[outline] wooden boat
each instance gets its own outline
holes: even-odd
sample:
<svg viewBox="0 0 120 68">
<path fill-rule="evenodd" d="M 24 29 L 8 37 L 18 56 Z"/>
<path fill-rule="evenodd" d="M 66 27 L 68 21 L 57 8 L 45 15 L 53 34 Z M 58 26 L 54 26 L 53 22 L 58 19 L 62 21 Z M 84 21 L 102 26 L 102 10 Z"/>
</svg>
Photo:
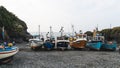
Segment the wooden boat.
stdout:
<svg viewBox="0 0 120 68">
<path fill-rule="evenodd" d="M 57 49 L 59 49 L 63 50 L 67 49 L 69 45 L 69 41 L 67 37 L 65 36 L 63 36 L 63 28 L 62 26 L 60 31 L 58 31 L 62 34 L 61 35 L 60 37 L 57 37 L 56 46 L 57 44 Z"/>
<path fill-rule="evenodd" d="M 102 45 L 104 41 L 104 36 L 100 36 L 102 35 L 96 33 L 96 30 L 94 30 L 93 37 L 89 37 L 86 47 L 90 48 L 88 49 L 100 50 Z"/>
<path fill-rule="evenodd" d="M 75 38 L 76 39 L 70 38 L 71 39 L 70 42 L 70 46 L 73 48 L 82 49 L 86 47 L 87 39 L 87 35 L 85 34 L 79 33 L 81 34 L 76 34 Z"/>
<path fill-rule="evenodd" d="M 49 31 L 46 35 L 47 39 L 44 44 L 44 48 L 48 50 L 50 50 L 54 49 L 55 45 L 55 37 L 53 35 L 52 27 L 50 25 L 50 33 Z M 50 34 L 50 36 L 47 35 Z"/>
<path fill-rule="evenodd" d="M 0 64 L 9 62 L 10 61 L 11 61 L 13 56 L 19 51 L 18 47 L 14 46 L 9 47 L 7 46 L 3 47 L 5 46 L 0 46 Z"/>
<path fill-rule="evenodd" d="M 104 43 L 101 48 L 103 50 L 108 50 L 115 51 L 117 47 L 117 43 L 114 41 L 108 41 Z"/>
</svg>

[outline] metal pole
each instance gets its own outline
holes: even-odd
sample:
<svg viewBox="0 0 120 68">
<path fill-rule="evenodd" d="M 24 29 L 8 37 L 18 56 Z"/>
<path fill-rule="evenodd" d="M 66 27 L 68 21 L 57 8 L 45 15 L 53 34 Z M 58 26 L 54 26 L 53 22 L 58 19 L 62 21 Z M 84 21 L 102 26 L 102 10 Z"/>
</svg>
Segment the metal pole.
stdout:
<svg viewBox="0 0 120 68">
<path fill-rule="evenodd" d="M 38 30 L 39 34 L 39 41 L 40 39 L 40 25 L 38 26 L 39 28 Z"/>
<path fill-rule="evenodd" d="M 74 25 L 72 25 L 72 36 L 74 36 Z"/>
<path fill-rule="evenodd" d="M 52 27 L 50 25 L 50 40 L 52 36 L 51 37 L 52 33 L 51 35 L 52 31 Z"/>
</svg>

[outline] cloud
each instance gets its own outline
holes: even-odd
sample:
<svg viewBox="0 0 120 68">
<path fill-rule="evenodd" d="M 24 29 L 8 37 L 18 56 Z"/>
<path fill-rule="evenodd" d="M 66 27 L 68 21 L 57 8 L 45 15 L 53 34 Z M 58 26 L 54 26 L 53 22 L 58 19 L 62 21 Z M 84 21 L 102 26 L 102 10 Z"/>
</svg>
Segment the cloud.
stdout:
<svg viewBox="0 0 120 68">
<path fill-rule="evenodd" d="M 120 25 L 119 22 L 120 22 L 119 17 L 120 19 L 120 4 L 119 6 L 120 1 L 118 0 L 1 0 L 0 3 L 0 5 L 2 5 L 6 7 L 7 9 L 15 14 L 20 18 L 26 22 L 28 26 L 28 31 L 33 32 L 31 31 L 36 31 L 38 30 L 37 26 L 40 25 L 41 25 L 41 31 L 45 32 L 49 31 L 49 26 L 53 26 L 53 30 L 57 31 L 55 32 L 59 31 L 60 27 L 63 26 L 64 26 L 65 31 L 70 31 L 71 25 L 72 23 L 75 26 L 76 30 L 77 31 L 81 29 L 85 31 L 94 29 L 97 25 L 98 24 L 100 29 L 106 28 L 109 27 L 109 24 L 113 24 L 113 26 Z"/>
</svg>

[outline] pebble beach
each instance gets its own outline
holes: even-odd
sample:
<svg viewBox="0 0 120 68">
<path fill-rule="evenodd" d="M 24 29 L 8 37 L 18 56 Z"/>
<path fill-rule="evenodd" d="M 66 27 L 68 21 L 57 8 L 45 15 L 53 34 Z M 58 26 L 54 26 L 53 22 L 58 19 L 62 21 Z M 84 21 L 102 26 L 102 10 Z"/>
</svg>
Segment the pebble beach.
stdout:
<svg viewBox="0 0 120 68">
<path fill-rule="evenodd" d="M 74 50 L 58 51 L 60 50 L 44 51 L 45 50 L 39 51 L 32 51 L 28 45 L 25 45 L 28 43 L 23 43 L 21 44 L 17 44 L 17 45 L 19 48 L 19 52 L 16 54 L 11 62 L 6 64 L 0 65 L 0 68 L 119 68 L 120 66 L 120 55 L 118 51 L 119 50 L 115 51 L 88 51 Z"/>
</svg>

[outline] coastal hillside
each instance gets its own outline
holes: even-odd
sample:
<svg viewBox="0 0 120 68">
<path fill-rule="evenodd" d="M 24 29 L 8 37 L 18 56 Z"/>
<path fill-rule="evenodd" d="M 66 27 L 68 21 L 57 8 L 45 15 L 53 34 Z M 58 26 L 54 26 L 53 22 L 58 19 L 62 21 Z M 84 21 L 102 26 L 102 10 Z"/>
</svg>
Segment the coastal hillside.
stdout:
<svg viewBox="0 0 120 68">
<path fill-rule="evenodd" d="M 120 42 L 120 27 L 118 26 L 119 27 L 114 27 L 110 29 L 104 29 L 101 31 L 100 32 L 104 35 L 107 40 L 116 40 L 119 44 Z"/>
<path fill-rule="evenodd" d="M 110 29 L 111 28 L 100 30 L 102 31 L 99 31 L 97 32 L 101 34 L 106 37 L 104 38 L 109 41 L 112 40 L 114 40 L 118 42 L 116 43 L 120 43 L 120 27 L 118 26 L 119 27 L 114 27 Z M 88 32 L 84 32 L 89 36 L 92 36 L 93 34 L 93 32 L 91 31 L 86 31 Z"/>
<path fill-rule="evenodd" d="M 11 12 L 8 11 L 5 7 L 1 6 L 0 7 L 0 40 L 15 40 L 16 42 L 20 42 L 27 41 L 30 36 L 31 38 L 31 36 L 27 31 L 27 26 L 24 21 L 21 20 Z M 3 39 L 2 34 L 2 29 L 4 26 L 4 32 L 5 36 Z"/>
</svg>

